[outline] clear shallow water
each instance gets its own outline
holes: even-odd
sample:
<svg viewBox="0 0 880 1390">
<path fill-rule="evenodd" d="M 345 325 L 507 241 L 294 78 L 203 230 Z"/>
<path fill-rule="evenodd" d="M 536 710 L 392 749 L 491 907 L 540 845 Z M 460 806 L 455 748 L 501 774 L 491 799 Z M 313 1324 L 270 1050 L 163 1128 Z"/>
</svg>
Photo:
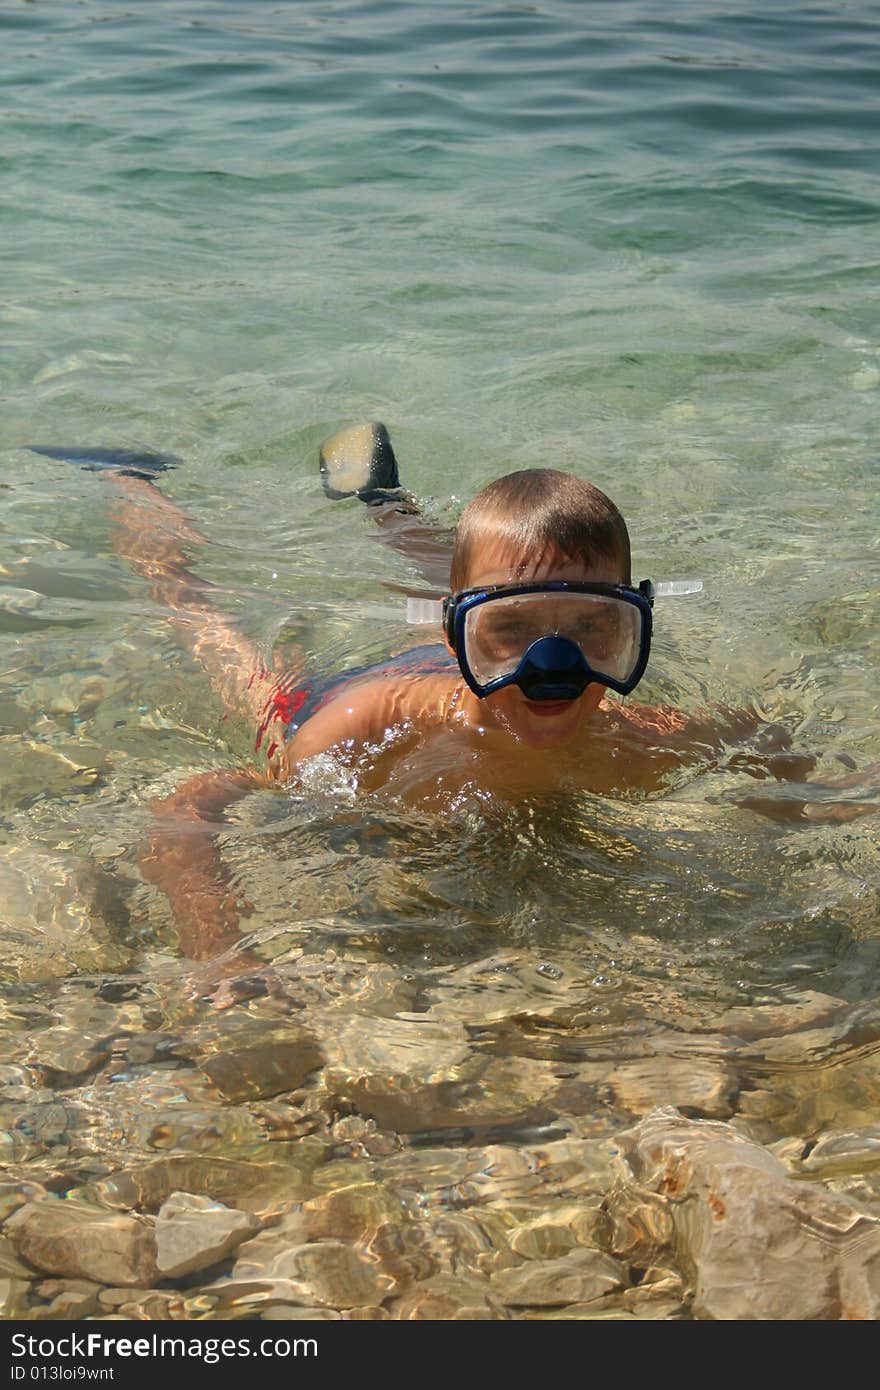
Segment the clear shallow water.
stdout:
<svg viewBox="0 0 880 1390">
<path fill-rule="evenodd" d="M 302 643 L 324 669 L 371 660 L 410 640 L 386 585 L 413 582 L 415 571 L 376 541 L 358 508 L 326 502 L 317 483 L 317 446 L 340 425 L 374 417 L 388 421 L 407 484 L 444 523 L 490 477 L 531 463 L 569 467 L 608 490 L 629 519 L 638 576 L 701 575 L 704 596 L 662 608 L 645 698 L 758 705 L 832 776 L 877 760 L 877 618 L 878 182 L 874 101 L 880 58 L 880 25 L 872 5 L 759 9 L 625 3 L 486 7 L 460 4 L 103 4 L 4 7 L 0 162 L 5 278 L 0 312 L 6 452 L 3 477 L 0 702 L 7 1063 L 27 1067 L 52 1047 L 44 1033 L 182 1030 L 187 1061 L 243 1046 L 303 1004 L 296 988 L 221 1012 L 181 1001 L 186 977 L 167 905 L 141 882 L 135 862 L 151 799 L 188 774 L 246 759 L 252 734 L 228 720 L 139 581 L 114 554 L 105 489 L 87 473 L 27 453 L 28 443 L 144 446 L 179 454 L 186 464 L 164 484 L 209 538 L 196 564 L 255 639 Z M 876 820 L 780 823 L 739 803 L 767 790 L 741 770 L 708 769 L 646 802 L 595 798 L 519 808 L 468 805 L 441 819 L 319 785 L 299 796 L 253 796 L 230 816 L 223 853 L 255 909 L 248 922 L 255 956 L 300 979 L 303 951 L 321 965 L 312 998 L 318 1035 L 416 1014 L 470 1028 L 472 1052 L 555 1062 L 588 1055 L 596 1025 L 610 1061 L 628 1056 L 629 1036 L 712 1028 L 724 1009 L 822 992 L 855 1004 L 878 997 Z M 86 1135 L 12 1151 L 13 1161 L 65 1190 L 156 1152 L 108 1063 L 77 1069 L 59 1071 L 87 1117 Z M 206 1093 L 203 1076 L 188 1099 L 213 1117 L 161 1142 L 183 1153 L 249 1154 L 260 1143 L 247 1099 Z M 841 1095 L 823 1109 L 780 1102 L 762 1140 L 841 1126 L 867 1108 L 874 1074 L 846 1050 L 836 1065 Z M 409 1113 L 376 1112 L 382 1132 L 431 1133 L 455 1128 L 417 1067 Z M 543 1097 L 545 1123 L 613 1133 L 633 1109 Z M 329 1096 L 370 1117 L 363 1094 L 340 1082 L 378 1064 L 354 1047 L 311 1088 L 333 1120 Z M 477 1135 L 532 1114 L 509 1076 L 506 1111 L 490 1083 L 471 1078 Z M 498 1039 L 480 1034 L 497 961 L 517 981 L 508 1013 L 491 995 Z M 169 1061 L 137 1072 L 139 1100 L 164 1114 Z M 566 997 L 539 1048 L 521 1019 L 542 1016 L 551 984 Z M 387 1045 L 406 1075 L 407 1041 L 392 1032 Z M 177 1062 L 184 1111 L 191 1074 Z"/>
</svg>

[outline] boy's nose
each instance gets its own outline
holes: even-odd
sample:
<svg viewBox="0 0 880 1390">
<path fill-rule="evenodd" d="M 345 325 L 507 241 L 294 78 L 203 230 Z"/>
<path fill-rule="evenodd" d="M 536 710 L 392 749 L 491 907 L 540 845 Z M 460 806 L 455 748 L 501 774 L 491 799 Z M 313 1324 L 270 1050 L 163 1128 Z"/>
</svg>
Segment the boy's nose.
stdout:
<svg viewBox="0 0 880 1390">
<path fill-rule="evenodd" d="M 516 683 L 529 699 L 536 700 L 556 701 L 577 699 L 590 681 L 590 674 L 579 648 L 567 638 L 553 635 L 540 638 L 527 649 Z"/>
</svg>

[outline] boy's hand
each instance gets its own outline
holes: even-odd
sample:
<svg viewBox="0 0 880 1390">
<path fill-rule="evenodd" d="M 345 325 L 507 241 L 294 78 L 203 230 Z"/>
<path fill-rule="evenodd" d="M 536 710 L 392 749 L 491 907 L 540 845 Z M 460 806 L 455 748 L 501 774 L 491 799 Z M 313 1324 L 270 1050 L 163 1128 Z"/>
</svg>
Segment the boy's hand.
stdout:
<svg viewBox="0 0 880 1390">
<path fill-rule="evenodd" d="M 762 725 L 751 739 L 747 747 L 734 753 L 723 765 L 727 769 L 742 771 L 759 780 L 771 777 L 781 781 L 791 781 L 803 779 L 815 767 L 817 759 L 813 755 L 791 752 L 791 735 L 785 726 L 779 723 Z"/>
<path fill-rule="evenodd" d="M 880 761 L 843 776 L 813 782 L 792 780 L 786 787 L 770 788 L 744 796 L 737 794 L 732 798 L 739 805 L 780 822 L 805 821 L 816 823 L 843 823 L 880 811 Z"/>
<path fill-rule="evenodd" d="M 237 951 L 218 959 L 202 962 L 193 968 L 186 977 L 188 987 L 187 1000 L 193 1003 L 207 1004 L 213 1009 L 221 1011 L 252 999 L 264 997 L 272 992 L 271 984 L 266 964 L 250 953 Z"/>
</svg>

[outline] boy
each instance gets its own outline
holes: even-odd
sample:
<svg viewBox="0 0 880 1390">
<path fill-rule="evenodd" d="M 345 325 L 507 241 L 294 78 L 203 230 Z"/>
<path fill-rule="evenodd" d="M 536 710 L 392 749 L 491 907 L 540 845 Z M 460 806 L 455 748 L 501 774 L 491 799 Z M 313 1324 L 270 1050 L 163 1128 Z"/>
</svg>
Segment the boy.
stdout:
<svg viewBox="0 0 880 1390">
<path fill-rule="evenodd" d="M 631 588 L 630 547 L 626 524 L 614 504 L 594 486 L 555 470 L 527 470 L 495 481 L 467 505 L 456 532 L 441 640 L 316 688 L 301 671 L 281 674 L 266 665 L 253 645 L 210 604 L 210 586 L 189 572 L 184 547 L 202 539 L 179 509 L 150 484 L 162 462 L 119 460 L 93 454 L 87 466 L 105 467 L 117 493 L 117 551 L 151 582 L 153 596 L 168 609 L 179 638 L 201 662 L 227 709 L 250 716 L 256 725 L 257 769 L 200 774 L 152 805 L 156 822 L 139 860 L 143 874 L 168 896 L 178 923 L 183 951 L 192 959 L 209 959 L 235 943 L 243 905 L 236 900 L 213 838 L 225 808 L 257 787 L 307 778 L 325 753 L 348 767 L 360 790 L 390 793 L 423 807 L 449 811 L 463 796 L 516 798 L 578 788 L 600 793 L 659 790 L 675 768 L 695 761 L 714 762 L 730 741 L 752 736 L 751 750 L 739 755 L 739 764 L 759 776 L 803 776 L 814 760 L 784 753 L 789 737 L 776 725 L 762 729 L 750 712 L 726 712 L 719 723 L 609 697 L 634 690 L 647 664 L 652 620 L 650 586 Z M 383 426 L 346 430 L 322 448 L 323 485 L 331 497 L 356 495 L 374 508 L 385 539 L 437 575 L 448 559 L 448 536 L 425 527 L 398 483 L 396 461 Z"/>
<path fill-rule="evenodd" d="M 577 787 L 599 792 L 661 786 L 662 777 L 691 747 L 696 730 L 677 714 L 606 699 L 609 687 L 624 693 L 635 687 L 647 659 L 651 618 L 650 599 L 631 588 L 629 539 L 622 515 L 596 487 L 556 470 L 542 469 L 510 474 L 487 487 L 465 508 L 456 535 L 442 644 L 422 649 L 408 671 L 397 662 L 346 681 L 326 694 L 320 708 L 296 711 L 272 751 L 279 779 L 286 780 L 313 755 L 329 750 L 357 764 L 359 785 L 368 790 L 384 788 L 438 808 L 468 788 L 497 796 L 519 796 Z"/>
</svg>

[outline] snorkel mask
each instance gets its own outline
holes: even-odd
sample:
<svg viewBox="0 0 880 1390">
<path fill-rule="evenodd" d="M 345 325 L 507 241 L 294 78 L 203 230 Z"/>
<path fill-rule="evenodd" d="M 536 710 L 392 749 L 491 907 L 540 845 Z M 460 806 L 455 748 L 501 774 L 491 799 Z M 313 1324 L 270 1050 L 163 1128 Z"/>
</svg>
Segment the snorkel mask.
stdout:
<svg viewBox="0 0 880 1390">
<path fill-rule="evenodd" d="M 515 683 L 531 701 L 571 701 L 581 696 L 589 683 L 600 683 L 623 695 L 632 692 L 644 673 L 650 652 L 654 598 L 700 592 L 702 581 L 676 581 L 655 585 L 645 580 L 635 589 L 624 585 L 546 581 L 466 589 L 441 602 L 408 599 L 407 616 L 413 622 L 441 620 L 467 685 L 480 699 Z"/>
</svg>

